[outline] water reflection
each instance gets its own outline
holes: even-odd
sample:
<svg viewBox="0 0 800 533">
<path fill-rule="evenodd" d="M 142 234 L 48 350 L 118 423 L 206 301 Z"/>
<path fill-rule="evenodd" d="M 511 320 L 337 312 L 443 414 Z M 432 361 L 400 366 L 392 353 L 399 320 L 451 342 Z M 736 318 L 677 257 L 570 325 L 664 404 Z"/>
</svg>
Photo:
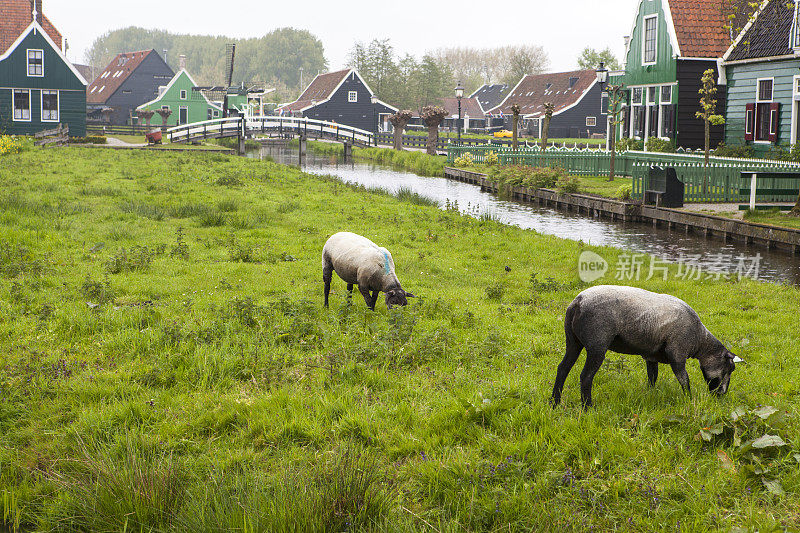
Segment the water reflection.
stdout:
<svg viewBox="0 0 800 533">
<path fill-rule="evenodd" d="M 770 281 L 800 284 L 800 261 L 787 253 L 706 238 L 676 230 L 654 228 L 648 224 L 614 222 L 604 219 L 600 220 L 538 206 L 500 199 L 495 195 L 481 191 L 479 187 L 447 179 L 423 177 L 414 174 L 364 162 L 344 163 L 335 158 L 308 153 L 303 169 L 310 173 L 336 176 L 345 182 L 380 188 L 395 192 L 403 186 L 435 200 L 442 206 L 456 202 L 462 212 L 472 215 L 489 213 L 504 223 L 544 233 L 597 245 L 613 246 L 635 253 L 646 253 L 671 262 L 690 261 L 704 270 L 713 272 L 732 271 L 743 261 L 750 268 L 757 253 L 761 256 L 759 263 L 759 278 Z M 268 155 L 278 162 L 288 164 L 298 164 L 297 148 L 266 147 L 259 153 L 251 155 L 256 157 Z"/>
</svg>

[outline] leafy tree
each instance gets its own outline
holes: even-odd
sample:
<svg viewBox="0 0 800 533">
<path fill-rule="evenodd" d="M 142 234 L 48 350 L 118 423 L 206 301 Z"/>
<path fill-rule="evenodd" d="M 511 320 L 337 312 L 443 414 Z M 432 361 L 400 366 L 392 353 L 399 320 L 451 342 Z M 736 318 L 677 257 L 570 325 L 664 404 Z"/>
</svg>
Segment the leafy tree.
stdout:
<svg viewBox="0 0 800 533">
<path fill-rule="evenodd" d="M 621 64 L 609 47 L 599 51 L 598 51 L 593 48 L 585 47 L 578 59 L 578 67 L 583 70 L 596 69 L 602 61 L 609 70 L 618 70 L 621 68 Z"/>
<path fill-rule="evenodd" d="M 513 87 L 527 74 L 538 74 L 543 72 L 549 64 L 549 60 L 545 51 L 541 46 L 527 46 L 507 47 L 504 49 L 507 54 L 507 71 L 502 81 Z"/>
</svg>

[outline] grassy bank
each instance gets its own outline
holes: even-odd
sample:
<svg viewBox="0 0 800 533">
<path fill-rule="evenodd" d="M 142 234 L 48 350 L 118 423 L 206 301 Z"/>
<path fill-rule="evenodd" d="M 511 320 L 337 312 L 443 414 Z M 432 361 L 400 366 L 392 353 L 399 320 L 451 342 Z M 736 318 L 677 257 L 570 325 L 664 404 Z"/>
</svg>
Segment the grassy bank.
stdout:
<svg viewBox="0 0 800 533">
<path fill-rule="evenodd" d="M 367 160 L 405 170 L 424 176 L 443 176 L 443 171 L 446 159 L 444 156 L 431 156 L 423 152 L 415 150 L 407 150 L 399 151 L 388 148 L 363 148 L 353 147 L 353 156 L 358 159 Z M 342 143 L 331 143 L 310 141 L 309 146 L 316 153 L 326 155 L 340 156 L 344 153 Z"/>
<path fill-rule="evenodd" d="M 121 152 L 103 149 L 73 148 L 7 155 L 0 164 L 0 528 L 58 531 L 608 531 L 774 530 L 800 527 L 800 451 L 798 289 L 746 281 L 656 279 L 631 283 L 684 298 L 697 310 L 707 326 L 748 362 L 736 367 L 729 394 L 720 401 L 709 396 L 696 361 L 688 363 L 694 394 L 685 397 L 666 366 L 655 389 L 647 389 L 645 367 L 640 358 L 611 354 L 595 380 L 595 410 L 580 411 L 576 366 L 567 383 L 562 406 L 552 410 L 546 402 L 564 345 L 562 316 L 568 303 L 585 285 L 577 279 L 576 257 L 586 249 L 602 254 L 614 270 L 621 252 L 546 236 L 356 188 L 271 163 L 217 154 Z M 320 251 L 327 237 L 340 229 L 358 232 L 391 249 L 403 286 L 419 296 L 405 309 L 368 311 L 359 296 L 348 305 L 344 283 L 335 278 L 330 310 L 322 307 Z"/>
</svg>

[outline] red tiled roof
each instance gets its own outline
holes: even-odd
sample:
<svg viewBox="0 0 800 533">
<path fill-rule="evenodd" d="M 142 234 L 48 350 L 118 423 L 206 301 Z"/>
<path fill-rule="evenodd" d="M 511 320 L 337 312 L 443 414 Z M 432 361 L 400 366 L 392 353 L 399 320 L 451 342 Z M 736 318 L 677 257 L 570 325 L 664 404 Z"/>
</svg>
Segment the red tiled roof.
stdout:
<svg viewBox="0 0 800 533">
<path fill-rule="evenodd" d="M 582 70 L 578 71 L 532 75 L 526 75 L 499 106 L 488 111 L 492 114 L 512 114 L 511 106 L 515 104 L 520 105 L 520 115 L 538 115 L 544 113 L 544 104 L 551 101 L 555 106 L 554 115 L 579 101 L 587 90 L 591 88 L 597 77 L 595 70 Z"/>
<path fill-rule="evenodd" d="M 739 15 L 734 17 L 734 24 L 744 14 L 745 9 L 734 10 L 734 4 L 742 4 L 742 0 L 668 0 L 671 11 L 677 39 L 682 57 L 714 58 L 721 57 L 732 43 L 730 27 L 731 23 L 730 14 Z"/>
<path fill-rule="evenodd" d="M 153 49 L 149 50 L 125 53 L 118 54 L 109 64 L 87 88 L 87 104 L 103 104 L 110 98 L 123 83 L 138 67 L 147 56 L 151 53 L 156 53 Z"/>
<path fill-rule="evenodd" d="M 461 101 L 461 108 L 462 116 L 468 116 L 472 118 L 481 118 L 485 117 L 485 114 L 481 108 L 477 99 L 475 98 L 464 97 Z M 441 106 L 447 111 L 449 116 L 458 116 L 458 99 L 454 97 L 441 98 Z"/>
<path fill-rule="evenodd" d="M 31 4 L 30 0 L 2 0 L 0 3 L 0 54 L 5 53 L 18 38 L 22 32 L 33 22 Z M 42 13 L 42 26 L 59 49 L 62 45 L 62 36 L 50 21 Z"/>
<path fill-rule="evenodd" d="M 343 80 L 351 71 L 350 68 L 345 70 L 338 71 L 318 75 L 300 96 L 296 101 L 276 109 L 276 111 L 291 112 L 298 112 L 312 105 L 312 102 L 321 102 L 329 98 Z"/>
</svg>

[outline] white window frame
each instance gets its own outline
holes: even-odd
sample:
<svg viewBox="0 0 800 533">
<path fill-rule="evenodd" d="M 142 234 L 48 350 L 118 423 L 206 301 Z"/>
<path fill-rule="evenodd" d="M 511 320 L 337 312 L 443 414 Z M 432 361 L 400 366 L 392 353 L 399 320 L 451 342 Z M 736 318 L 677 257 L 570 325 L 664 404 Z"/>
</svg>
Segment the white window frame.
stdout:
<svg viewBox="0 0 800 533">
<path fill-rule="evenodd" d="M 26 65 L 27 77 L 44 77 L 44 72 L 45 68 L 44 61 L 44 54 L 43 49 L 26 49 Z M 30 58 L 30 52 L 39 52 L 41 55 L 41 74 L 31 74 L 30 71 L 31 67 Z"/>
<path fill-rule="evenodd" d="M 30 89 L 12 89 L 12 122 L 32 122 L 32 93 Z M 28 118 L 16 118 L 15 114 L 16 110 L 16 92 L 28 92 Z"/>
<path fill-rule="evenodd" d="M 597 125 L 597 117 L 595 116 L 587 116 L 586 119 L 586 127 L 596 127 Z M 589 122 L 591 121 L 592 123 Z"/>
<path fill-rule="evenodd" d="M 658 27 L 659 25 L 658 14 L 643 17 L 642 38 L 642 42 L 641 44 L 642 48 L 641 57 L 643 66 L 652 65 L 657 64 L 658 52 Z M 655 19 L 655 24 L 654 31 L 655 35 L 654 56 L 654 60 L 649 62 L 645 60 L 647 36 L 647 23 L 649 19 Z"/>
<path fill-rule="evenodd" d="M 769 104 L 774 103 L 775 89 L 775 81 L 774 77 L 767 77 L 763 78 L 757 78 L 755 87 L 756 97 L 754 111 L 753 132 L 753 142 L 757 144 L 772 144 L 771 140 L 758 140 L 758 128 L 759 112 L 758 114 L 759 104 Z M 762 81 L 772 81 L 771 98 L 768 100 L 762 100 L 760 97 L 760 85 Z M 772 127 L 773 123 L 772 118 L 772 113 L 770 110 L 770 116 L 769 131 L 772 131 Z"/>
<path fill-rule="evenodd" d="M 644 112 L 646 113 L 646 87 L 631 87 L 631 101 L 629 114 L 630 116 L 629 133 L 628 137 L 632 139 L 636 139 L 635 132 L 635 110 L 637 107 L 644 108 Z M 640 102 L 636 103 L 634 96 L 636 89 L 642 90 Z M 643 130 L 643 139 L 638 140 L 643 140 L 647 132 Z M 644 128 L 646 129 L 646 116 Z"/>
<path fill-rule="evenodd" d="M 56 90 L 49 90 L 45 89 L 40 91 L 40 111 L 41 113 L 40 117 L 42 122 L 54 122 L 56 123 L 60 121 L 60 91 Z M 56 115 L 57 115 L 55 119 L 45 119 L 44 100 L 44 93 L 55 93 L 56 97 L 57 106 L 56 111 Z"/>
<path fill-rule="evenodd" d="M 800 120 L 797 113 L 800 113 L 800 75 L 795 75 L 793 78 L 793 88 L 792 109 L 791 132 L 791 144 L 793 145 L 798 143 L 797 132 L 798 120 Z"/>
<path fill-rule="evenodd" d="M 189 122 L 189 110 L 188 106 L 179 106 L 179 107 L 176 125 L 182 125 L 180 120 L 181 116 L 181 111 L 184 110 L 186 111 L 186 124 L 190 123 Z"/>
<path fill-rule="evenodd" d="M 674 85 L 663 85 L 659 87 L 658 97 L 659 95 L 659 118 L 658 133 L 660 138 L 665 139 L 669 139 L 669 137 L 664 134 L 664 119 L 665 113 L 664 109 L 666 105 L 671 107 L 674 95 Z M 663 91 L 666 87 L 670 89 L 668 101 L 663 98 Z"/>
<path fill-rule="evenodd" d="M 356 91 L 349 91 L 348 94 L 348 103 L 357 103 L 358 99 L 358 92 Z"/>
<path fill-rule="evenodd" d="M 187 91 L 185 90 L 181 90 L 179 95 L 181 100 L 187 100 L 188 96 Z"/>
</svg>

